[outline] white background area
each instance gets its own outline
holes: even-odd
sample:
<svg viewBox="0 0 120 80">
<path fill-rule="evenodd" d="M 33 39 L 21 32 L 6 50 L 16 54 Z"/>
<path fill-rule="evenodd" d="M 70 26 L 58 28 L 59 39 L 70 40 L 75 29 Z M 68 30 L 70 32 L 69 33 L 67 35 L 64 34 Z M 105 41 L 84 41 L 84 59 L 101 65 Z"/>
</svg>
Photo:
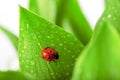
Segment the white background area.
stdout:
<svg viewBox="0 0 120 80">
<path fill-rule="evenodd" d="M 1 25 L 6 28 L 12 32 L 16 35 L 18 36 L 19 32 L 19 13 L 18 4 L 26 8 L 28 8 L 28 0 L 0 0 L 0 25 Z M 18 70 L 19 68 L 19 64 L 17 56 L 17 52 L 14 48 L 9 40 L 4 34 L 1 30 L 0 33 L 0 70 L 4 71 L 7 70 Z M 87 19 L 92 27 L 93 30 L 94 28 L 94 27 L 97 21 L 101 15 L 104 9 L 104 0 L 79 0 L 79 2 L 84 13 L 87 18 Z"/>
</svg>

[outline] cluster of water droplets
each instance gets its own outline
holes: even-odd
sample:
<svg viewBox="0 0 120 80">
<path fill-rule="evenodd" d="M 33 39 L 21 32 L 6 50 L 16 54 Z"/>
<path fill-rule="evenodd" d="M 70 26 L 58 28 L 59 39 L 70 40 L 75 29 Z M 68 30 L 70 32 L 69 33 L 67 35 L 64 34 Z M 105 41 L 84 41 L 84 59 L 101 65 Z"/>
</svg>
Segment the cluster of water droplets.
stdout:
<svg viewBox="0 0 120 80">
<path fill-rule="evenodd" d="M 40 23 L 40 25 L 34 26 L 36 25 L 31 25 L 27 24 L 25 30 L 26 28 L 26 33 L 21 27 L 21 33 L 22 31 L 24 32 L 23 37 L 24 41 L 23 44 L 20 44 L 23 46 L 23 50 L 21 52 L 20 57 L 24 58 L 23 62 L 21 59 L 21 63 L 27 64 L 25 65 L 24 65 L 26 70 L 31 68 L 30 73 L 32 73 L 36 76 L 41 74 L 38 73 L 44 74 L 47 74 L 49 72 L 53 79 L 54 80 L 57 78 L 55 77 L 60 77 L 60 78 L 65 75 L 66 76 L 70 76 L 71 74 L 72 69 L 74 65 L 74 62 L 76 58 L 80 52 L 81 45 L 80 45 L 78 40 L 74 37 L 61 29 L 62 28 L 57 28 L 57 25 L 56 27 L 49 24 L 45 25 L 47 24 Z M 52 70 L 48 67 L 47 69 L 47 65 L 46 65 L 44 60 L 42 59 L 40 55 L 40 50 L 39 52 L 35 49 L 41 50 L 45 47 L 48 47 L 46 46 L 51 47 L 58 51 L 59 56 L 60 56 L 59 60 L 53 63 L 54 62 L 49 62 L 52 64 L 49 64 L 52 69 L 54 71 L 50 71 Z M 29 49 L 32 49 L 33 51 L 27 54 L 26 51 Z M 55 69 L 51 67 L 53 64 L 55 67 L 55 64 L 58 64 Z M 31 55 L 35 57 L 28 57 L 26 57 L 30 55 L 31 56 Z M 25 45 L 27 41 L 28 45 Z M 40 58 L 38 59 L 33 59 L 35 58 Z M 35 70 L 37 70 L 37 73 L 36 72 Z M 43 26 L 44 27 L 42 27 L 39 26 Z M 27 35 L 24 34 L 27 33 Z M 37 56 L 34 56 L 36 55 L 37 53 Z M 41 27 L 40 28 L 39 28 L 37 27 Z M 45 75 L 48 76 L 50 75 Z M 77 56 L 76 54 L 77 52 Z M 34 53 L 35 55 L 33 55 Z M 30 48 L 29 47 L 30 45 Z M 34 69 L 35 68 L 37 69 Z"/>
</svg>

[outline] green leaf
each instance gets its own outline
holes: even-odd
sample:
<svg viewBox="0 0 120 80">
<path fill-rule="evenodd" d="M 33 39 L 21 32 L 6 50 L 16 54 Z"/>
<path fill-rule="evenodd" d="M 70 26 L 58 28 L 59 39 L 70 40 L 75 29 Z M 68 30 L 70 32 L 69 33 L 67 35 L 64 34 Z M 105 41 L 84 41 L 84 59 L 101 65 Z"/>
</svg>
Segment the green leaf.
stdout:
<svg viewBox="0 0 120 80">
<path fill-rule="evenodd" d="M 110 8 L 108 9 L 112 8 L 113 9 L 114 8 L 118 9 L 119 6 L 120 8 L 120 0 L 105 0 L 105 3 L 106 9 Z M 115 10 L 116 9 L 114 9 L 114 10 Z"/>
<path fill-rule="evenodd" d="M 56 3 L 55 5 L 56 1 L 57 0 L 29 0 L 29 9 L 42 17 L 52 22 L 55 22 L 56 10 Z"/>
<path fill-rule="evenodd" d="M 88 23 L 79 5 L 78 0 L 61 0 L 57 3 L 59 3 L 59 5 L 57 9 L 56 24 L 60 26 L 62 26 L 66 29 L 65 30 L 73 34 L 81 41 L 82 41 L 82 42 L 85 46 L 89 41 L 90 40 L 92 35 L 92 31 L 89 24 Z"/>
<path fill-rule="evenodd" d="M 30 4 L 29 6 L 31 11 L 35 12 L 36 13 L 46 19 L 58 25 L 58 26 L 62 26 L 65 30 L 73 34 L 74 35 L 85 45 L 88 43 L 91 38 L 92 34 L 92 30 L 91 30 L 90 26 L 84 16 L 81 9 L 80 8 L 80 7 L 77 0 L 30 0 Z"/>
<path fill-rule="evenodd" d="M 26 72 L 30 73 L 38 79 L 36 80 L 68 80 L 70 79 L 73 68 L 76 58 L 81 52 L 83 48 L 83 46 L 81 42 L 73 36 L 65 31 L 61 28 L 55 25 L 54 25 L 38 16 L 21 7 L 20 8 L 20 31 L 19 48 L 19 52 L 20 66 L 21 70 Z M 59 57 L 60 58 L 55 61 L 49 62 L 43 59 L 41 55 L 40 56 L 42 50 L 47 47 L 50 47 L 55 49 L 58 53 Z"/>
<path fill-rule="evenodd" d="M 100 27 L 96 32 L 98 33 L 94 33 L 94 37 L 93 35 L 92 39 L 89 44 L 83 52 L 79 57 L 77 61 L 75 66 L 73 75 L 72 80 L 120 80 L 120 50 L 119 51 L 120 45 L 120 37 L 118 33 L 114 27 L 115 26 L 113 26 L 108 23 L 103 23 L 103 25 L 98 27 Z"/>
<path fill-rule="evenodd" d="M 105 0 L 105 4 L 106 4 L 105 10 L 103 14 L 97 24 L 98 27 L 96 27 L 96 30 L 99 26 L 100 24 L 101 26 L 103 22 L 107 20 L 108 21 L 113 25 L 114 25 L 114 26 L 119 33 L 120 33 L 120 13 L 119 15 L 120 11 L 120 0 Z"/>
<path fill-rule="evenodd" d="M 26 73 L 15 71 L 8 71 L 4 72 L 0 71 L 0 80 L 34 80 L 36 79 L 32 79 L 34 78 L 30 75 Z"/>
<path fill-rule="evenodd" d="M 2 30 L 11 41 L 13 45 L 16 49 L 17 51 L 18 47 L 18 37 L 8 30 L 1 26 L 0 25 L 0 30 Z"/>
</svg>

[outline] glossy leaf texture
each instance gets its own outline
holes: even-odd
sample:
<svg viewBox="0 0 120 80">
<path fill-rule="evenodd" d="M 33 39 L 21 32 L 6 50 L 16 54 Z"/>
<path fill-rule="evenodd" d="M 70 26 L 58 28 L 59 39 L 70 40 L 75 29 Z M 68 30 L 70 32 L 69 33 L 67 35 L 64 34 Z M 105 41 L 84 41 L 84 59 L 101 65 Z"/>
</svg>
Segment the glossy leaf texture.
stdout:
<svg viewBox="0 0 120 80">
<path fill-rule="evenodd" d="M 1 26 L 0 25 L 0 30 L 4 32 L 6 36 L 10 39 L 13 45 L 16 49 L 17 51 L 18 49 L 18 37 L 8 30 Z"/>
<path fill-rule="evenodd" d="M 92 34 L 92 31 L 89 24 L 86 19 L 81 9 L 80 8 L 80 7 L 77 0 L 30 0 L 30 4 L 29 6 L 31 11 L 35 12 L 36 13 L 40 16 L 41 16 L 46 19 L 58 25 L 59 26 L 63 27 L 65 30 L 73 34 L 74 35 L 85 45 L 88 43 L 91 38 Z"/>
<path fill-rule="evenodd" d="M 81 54 L 78 59 L 74 68 L 74 70 L 72 80 L 119 80 L 120 78 L 120 49 L 119 51 L 120 45 L 120 38 L 119 34 L 113 25 L 112 25 L 108 22 L 104 22 L 102 26 L 99 26 L 99 30 L 98 28 L 95 34 L 94 32 L 94 37 L 93 35 L 92 39 L 89 44 L 86 48 Z"/>
<path fill-rule="evenodd" d="M 120 11 L 120 0 L 105 0 L 105 9 L 102 15 L 97 24 L 98 27 L 96 27 L 96 29 L 99 28 L 99 24 L 100 26 L 104 21 L 108 20 L 111 24 L 115 26 L 116 30 L 120 33 L 120 13 L 119 15 Z"/>
<path fill-rule="evenodd" d="M 76 58 L 81 52 L 84 46 L 83 46 L 81 42 L 72 35 L 61 28 L 47 21 L 31 12 L 21 7 L 20 8 L 20 32 L 19 47 L 19 51 L 20 67 L 22 71 L 30 73 L 38 79 L 36 80 L 69 80 L 71 76 L 73 68 Z M 52 61 L 50 62 L 43 59 L 41 55 L 41 50 L 42 50 L 47 47 L 50 47 L 54 49 L 58 52 L 59 57 L 60 58 L 55 61 Z"/>
<path fill-rule="evenodd" d="M 26 73 L 21 72 L 17 71 L 7 71 L 5 72 L 1 71 L 0 74 L 0 80 L 35 80 L 32 76 Z"/>
</svg>

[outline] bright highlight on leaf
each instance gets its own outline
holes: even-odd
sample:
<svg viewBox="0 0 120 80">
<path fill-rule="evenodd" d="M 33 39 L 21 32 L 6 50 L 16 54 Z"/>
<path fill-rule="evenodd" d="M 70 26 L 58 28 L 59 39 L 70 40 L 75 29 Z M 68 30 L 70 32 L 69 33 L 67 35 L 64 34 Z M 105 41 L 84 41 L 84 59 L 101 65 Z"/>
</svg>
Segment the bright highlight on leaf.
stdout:
<svg viewBox="0 0 120 80">
<path fill-rule="evenodd" d="M 20 30 L 19 47 L 19 51 L 20 67 L 22 71 L 30 73 L 34 76 L 35 76 L 37 80 L 62 80 L 67 79 L 65 80 L 70 80 L 74 64 L 76 60 L 76 59 L 81 52 L 83 48 L 83 46 L 81 42 L 73 36 L 65 31 L 61 28 L 55 25 L 54 25 L 38 16 L 25 9 L 21 7 L 20 8 Z M 57 61 L 53 62 L 49 62 L 44 60 L 40 54 L 41 50 L 42 50 L 46 47 L 51 47 L 55 49 L 59 54 L 59 58 Z"/>
<path fill-rule="evenodd" d="M 94 33 L 94 35 L 91 41 L 90 42 L 90 43 L 79 57 L 77 61 L 75 66 L 73 75 L 72 80 L 119 80 L 120 78 L 120 49 L 119 51 L 120 45 L 120 38 L 119 34 L 113 25 L 110 25 L 110 23 L 103 23 L 103 25 L 98 27 L 100 28 L 96 30 L 97 33 Z"/>
</svg>

